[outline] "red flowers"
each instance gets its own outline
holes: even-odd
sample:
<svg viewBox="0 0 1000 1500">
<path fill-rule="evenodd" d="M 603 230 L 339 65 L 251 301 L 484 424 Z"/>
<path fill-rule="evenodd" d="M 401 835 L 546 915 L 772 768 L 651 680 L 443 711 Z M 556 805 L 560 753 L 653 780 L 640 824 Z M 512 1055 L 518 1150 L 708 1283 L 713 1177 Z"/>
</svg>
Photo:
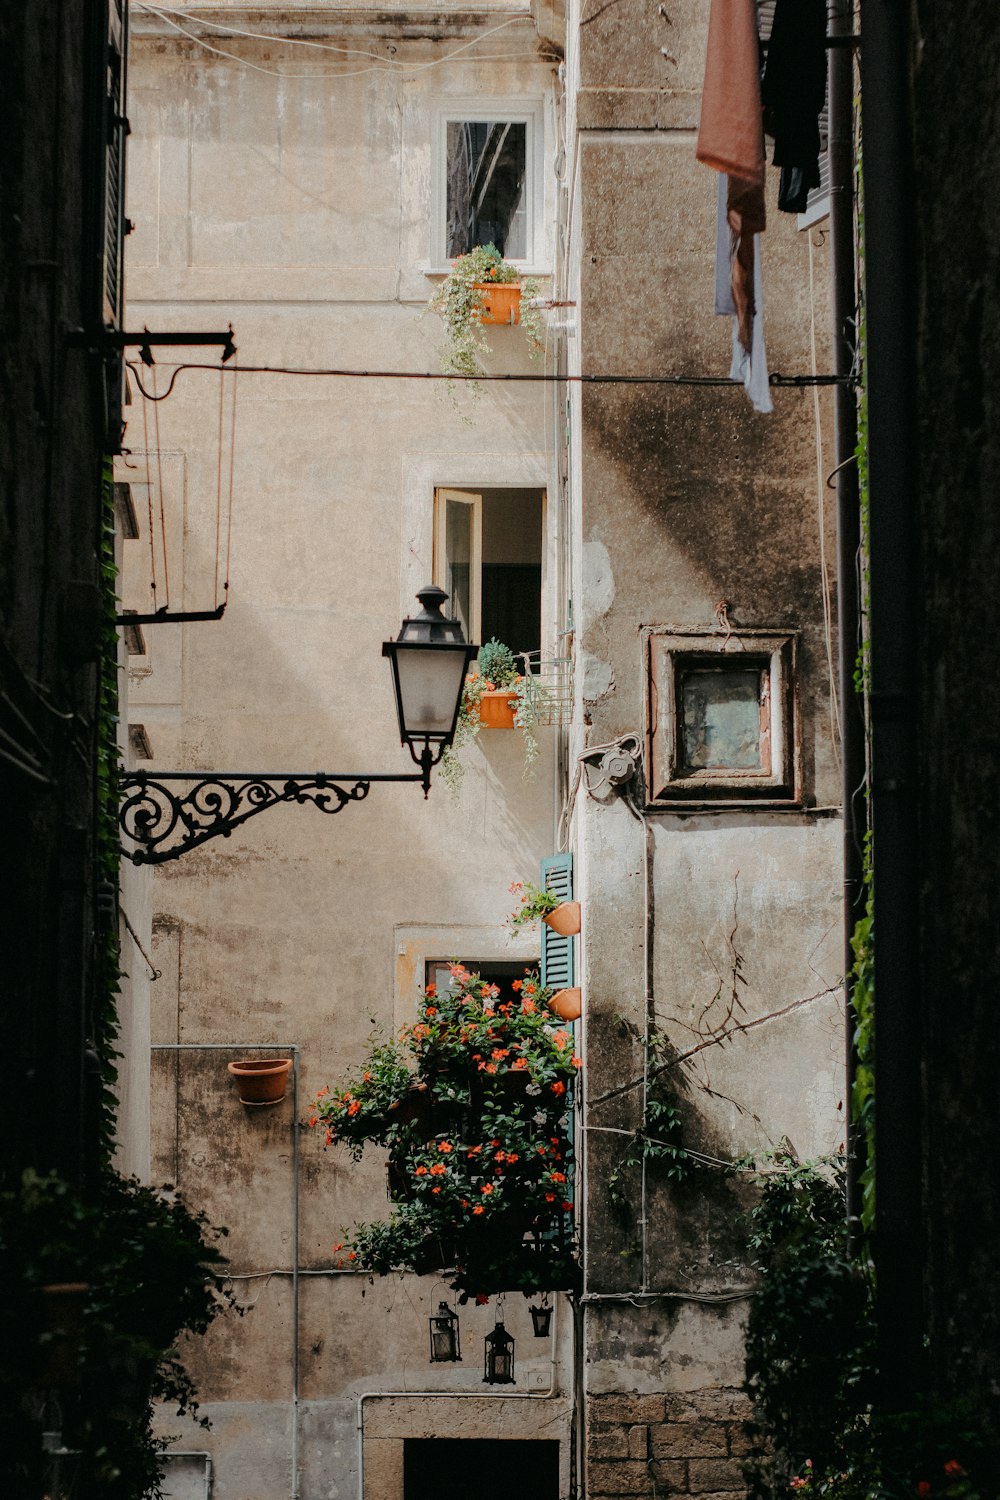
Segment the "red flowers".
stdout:
<svg viewBox="0 0 1000 1500">
<path fill-rule="evenodd" d="M 437 1162 L 430 1167 L 430 1175 L 443 1175 L 447 1170 L 445 1163 Z"/>
<path fill-rule="evenodd" d="M 551 1091 L 558 1096 L 565 1094 L 566 1090 L 566 1085 L 561 1080 L 557 1080 L 551 1084 Z"/>
</svg>

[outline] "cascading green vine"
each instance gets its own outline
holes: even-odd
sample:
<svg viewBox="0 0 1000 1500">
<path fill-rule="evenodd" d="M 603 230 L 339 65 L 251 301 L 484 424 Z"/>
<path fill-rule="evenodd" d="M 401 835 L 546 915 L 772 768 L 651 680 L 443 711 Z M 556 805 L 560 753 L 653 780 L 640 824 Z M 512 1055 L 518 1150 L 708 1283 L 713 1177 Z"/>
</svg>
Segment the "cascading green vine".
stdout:
<svg viewBox="0 0 1000 1500">
<path fill-rule="evenodd" d="M 102 469 L 99 548 L 99 568 L 102 597 L 95 736 L 96 754 L 95 874 L 98 904 L 95 932 L 94 973 L 89 1020 L 90 1039 L 99 1058 L 101 1093 L 99 1104 L 99 1151 L 102 1164 L 108 1166 L 114 1153 L 117 1103 L 116 1094 L 119 1023 L 117 1005 L 121 972 L 117 920 L 120 854 L 118 827 L 118 649 L 113 472 L 110 460 L 106 460 Z"/>
</svg>

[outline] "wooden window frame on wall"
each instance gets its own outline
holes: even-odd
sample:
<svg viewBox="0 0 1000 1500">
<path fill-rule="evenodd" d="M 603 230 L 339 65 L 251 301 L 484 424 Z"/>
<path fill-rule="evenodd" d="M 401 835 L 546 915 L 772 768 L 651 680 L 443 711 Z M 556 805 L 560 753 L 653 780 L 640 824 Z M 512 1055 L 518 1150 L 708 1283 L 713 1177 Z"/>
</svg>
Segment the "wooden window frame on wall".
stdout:
<svg viewBox="0 0 1000 1500">
<path fill-rule="evenodd" d="M 797 637 L 788 631 L 756 630 L 753 634 L 686 631 L 650 628 L 644 631 L 645 695 L 645 756 L 648 806 L 669 807 L 772 806 L 801 806 L 801 763 L 796 684 Z M 682 715 L 679 699 L 683 669 L 718 668 L 724 664 L 734 670 L 758 668 L 764 676 L 762 700 L 767 716 L 761 727 L 767 762 L 760 769 L 720 768 L 693 770 L 684 767 L 681 753 Z"/>
</svg>

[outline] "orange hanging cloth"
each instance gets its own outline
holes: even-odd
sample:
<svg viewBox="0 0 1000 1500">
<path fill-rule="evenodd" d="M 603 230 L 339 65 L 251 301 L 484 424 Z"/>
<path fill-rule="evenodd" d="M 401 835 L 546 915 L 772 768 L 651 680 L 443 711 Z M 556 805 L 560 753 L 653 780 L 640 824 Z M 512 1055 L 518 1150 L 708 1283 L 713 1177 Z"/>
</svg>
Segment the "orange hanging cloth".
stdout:
<svg viewBox="0 0 1000 1500">
<path fill-rule="evenodd" d="M 730 233 L 731 282 L 740 343 L 748 353 L 751 347 L 754 312 L 754 236 L 766 227 L 764 192 L 765 162 L 758 37 L 755 0 L 711 0 L 703 96 L 696 159 L 728 177 L 727 214 Z"/>
</svg>

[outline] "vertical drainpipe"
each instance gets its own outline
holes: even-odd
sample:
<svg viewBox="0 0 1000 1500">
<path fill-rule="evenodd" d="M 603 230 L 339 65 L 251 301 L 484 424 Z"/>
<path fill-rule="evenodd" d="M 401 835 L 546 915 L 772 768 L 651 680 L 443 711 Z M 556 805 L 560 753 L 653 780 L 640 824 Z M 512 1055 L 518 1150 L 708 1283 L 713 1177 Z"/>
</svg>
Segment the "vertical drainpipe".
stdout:
<svg viewBox="0 0 1000 1500">
<path fill-rule="evenodd" d="M 865 270 L 867 314 L 872 676 L 872 785 L 875 871 L 874 891 L 876 1042 L 876 1240 L 878 1340 L 883 1406 L 892 1411 L 909 1406 L 922 1381 L 922 1248 L 921 992 L 917 759 L 919 599 L 920 581 L 917 533 L 916 311 L 912 139 L 909 99 L 909 6 L 902 0 L 862 0 L 861 64 L 865 177 Z"/>
<path fill-rule="evenodd" d="M 854 372 L 857 343 L 856 313 L 857 309 L 854 227 L 853 52 L 842 45 L 829 51 L 829 120 L 830 220 L 834 373 L 843 378 L 834 390 L 837 521 L 837 594 L 843 826 L 844 958 L 846 1019 L 847 1214 L 849 1227 L 855 1225 L 860 1208 L 858 1184 L 864 1165 L 864 1140 L 851 1126 L 850 1103 L 857 1062 L 851 1001 L 852 939 L 855 923 L 864 914 L 863 841 L 866 824 L 865 792 L 866 762 L 864 704 L 853 682 L 861 635 L 860 547 L 861 543 L 859 476 L 854 456 L 857 443 L 857 411 L 855 391 L 843 381 Z M 830 35 L 845 36 L 852 31 L 852 0 L 841 0 L 830 18 Z"/>
</svg>

